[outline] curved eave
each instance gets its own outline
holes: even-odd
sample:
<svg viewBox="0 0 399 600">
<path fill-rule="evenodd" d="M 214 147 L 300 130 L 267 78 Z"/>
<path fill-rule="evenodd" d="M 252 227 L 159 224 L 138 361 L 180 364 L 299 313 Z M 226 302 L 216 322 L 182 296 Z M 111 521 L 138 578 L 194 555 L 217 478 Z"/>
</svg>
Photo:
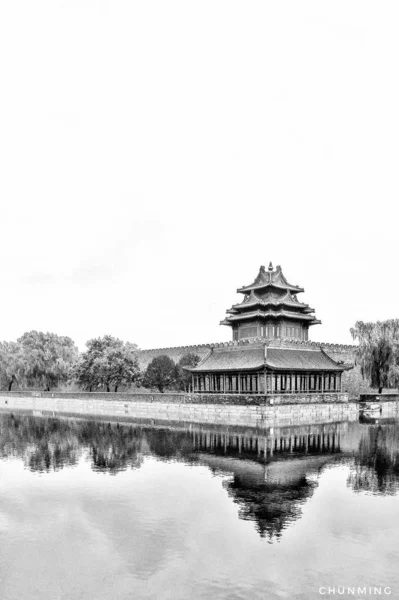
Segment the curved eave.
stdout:
<svg viewBox="0 0 399 600">
<path fill-rule="evenodd" d="M 267 283 L 255 284 L 237 289 L 237 293 L 243 293 L 245 294 L 253 290 L 264 289 L 268 287 L 273 287 L 279 289 L 288 290 L 297 293 L 304 292 L 304 289 L 299 287 L 288 284 L 279 284 L 272 282 L 265 282 Z"/>
<path fill-rule="evenodd" d="M 234 305 L 229 310 L 225 311 L 232 314 L 235 314 L 243 309 L 250 307 L 261 306 L 266 308 L 270 306 L 287 306 L 295 308 L 300 309 L 307 313 L 313 313 L 314 309 L 310 308 L 307 304 L 301 303 L 282 301 L 277 300 L 273 302 L 264 302 L 260 299 L 259 301 L 243 303 L 238 304 Z"/>
<path fill-rule="evenodd" d="M 230 322 L 226 319 L 223 320 L 219 322 L 221 323 L 218 324 L 223 325 L 231 326 L 234 324 Z"/>
<path fill-rule="evenodd" d="M 311 324 L 319 324 L 322 322 L 314 317 L 314 315 L 310 315 L 301 313 L 291 313 L 287 311 L 283 311 L 275 312 L 270 311 L 266 312 L 262 311 L 253 311 L 246 314 L 236 314 L 226 318 L 220 324 L 227 324 L 227 322 L 239 322 L 243 320 L 258 318 L 266 319 L 267 318 L 279 318 L 279 319 L 283 317 L 300 321 L 305 321 Z"/>
</svg>

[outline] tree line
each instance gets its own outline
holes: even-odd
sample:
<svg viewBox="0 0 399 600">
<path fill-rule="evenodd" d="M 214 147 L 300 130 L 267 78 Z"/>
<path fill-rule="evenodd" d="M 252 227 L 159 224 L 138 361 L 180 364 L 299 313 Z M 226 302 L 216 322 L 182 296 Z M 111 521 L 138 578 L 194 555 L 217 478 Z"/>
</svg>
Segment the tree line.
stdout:
<svg viewBox="0 0 399 600">
<path fill-rule="evenodd" d="M 136 344 L 120 340 L 109 335 L 89 340 L 86 344 L 86 350 L 80 353 L 72 338 L 51 333 L 32 331 L 23 334 L 16 342 L 0 342 L 0 389 L 42 389 L 48 391 L 55 388 L 76 386 L 85 391 L 115 391 L 143 387 L 163 392 L 167 390 L 182 391 L 190 391 L 191 375 L 184 367 L 196 366 L 200 360 L 198 356 L 190 353 L 182 357 L 177 364 L 166 355 L 155 357 L 144 371 L 140 370 L 137 354 L 139 349 Z"/>
<path fill-rule="evenodd" d="M 163 392 L 167 390 L 190 392 L 191 373 L 184 368 L 197 366 L 200 359 L 197 355 L 189 353 L 182 357 L 177 364 L 166 354 L 154 358 L 143 372 L 139 367 L 137 345 L 108 335 L 90 340 L 86 343 L 86 350 L 80 353 L 72 338 L 51 333 L 32 331 L 24 333 L 16 342 L 0 342 L 0 389 L 40 389 L 49 390 L 66 386 L 77 386 L 84 391 L 115 391 L 143 387 Z M 358 321 L 350 331 L 354 340 L 358 345 L 355 351 L 355 361 L 360 367 L 363 378 L 381 394 L 383 388 L 399 388 L 399 318 L 385 321 L 367 322 Z"/>
</svg>

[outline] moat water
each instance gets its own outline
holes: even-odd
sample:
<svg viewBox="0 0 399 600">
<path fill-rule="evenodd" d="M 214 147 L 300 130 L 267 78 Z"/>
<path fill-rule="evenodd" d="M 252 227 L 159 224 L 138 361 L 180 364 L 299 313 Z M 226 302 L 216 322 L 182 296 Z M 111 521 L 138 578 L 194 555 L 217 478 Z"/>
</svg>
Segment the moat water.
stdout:
<svg viewBox="0 0 399 600">
<path fill-rule="evenodd" d="M 399 598 L 399 426 L 396 407 L 391 416 L 366 417 L 356 421 L 296 427 L 274 427 L 265 431 L 191 424 L 167 428 L 29 415 L 18 413 L 0 413 L 0 600 L 117 600 L 260 599 L 344 597 L 360 598 L 377 596 Z"/>
</svg>

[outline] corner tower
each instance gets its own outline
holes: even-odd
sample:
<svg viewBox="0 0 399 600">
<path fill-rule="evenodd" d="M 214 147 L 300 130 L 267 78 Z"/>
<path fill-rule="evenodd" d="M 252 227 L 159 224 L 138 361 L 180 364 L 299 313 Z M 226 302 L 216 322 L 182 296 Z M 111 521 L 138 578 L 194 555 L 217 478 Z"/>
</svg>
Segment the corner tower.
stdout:
<svg viewBox="0 0 399 600">
<path fill-rule="evenodd" d="M 282 272 L 281 266 L 277 266 L 274 270 L 271 262 L 267 270 L 262 265 L 253 284 L 237 289 L 238 293 L 245 294 L 242 302 L 231 307 L 227 312 L 227 317 L 220 323 L 232 327 L 234 340 L 255 338 L 308 340 L 308 334 L 309 326 L 322 323 L 314 316 L 314 310 L 297 299 L 297 294 L 304 292 L 303 288 L 289 284 Z"/>
</svg>

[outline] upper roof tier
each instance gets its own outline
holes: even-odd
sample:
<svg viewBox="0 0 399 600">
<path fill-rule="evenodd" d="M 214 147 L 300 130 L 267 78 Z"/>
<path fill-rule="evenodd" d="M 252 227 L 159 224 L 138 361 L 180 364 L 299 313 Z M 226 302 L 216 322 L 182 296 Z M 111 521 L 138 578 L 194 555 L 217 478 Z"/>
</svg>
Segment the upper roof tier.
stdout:
<svg viewBox="0 0 399 600">
<path fill-rule="evenodd" d="M 295 293 L 299 293 L 305 290 L 302 288 L 288 283 L 281 270 L 281 266 L 277 266 L 275 270 L 270 262 L 267 272 L 264 266 L 261 266 L 258 274 L 254 282 L 250 285 L 238 289 L 237 292 L 246 294 L 252 290 L 259 290 L 267 288 L 275 288 L 281 290 L 286 290 Z"/>
<path fill-rule="evenodd" d="M 314 309 L 310 308 L 307 304 L 299 302 L 295 294 L 292 294 L 290 290 L 285 291 L 279 290 L 280 293 L 273 292 L 270 290 L 263 293 L 261 297 L 252 289 L 250 293 L 246 295 L 241 303 L 233 305 L 227 312 L 231 314 L 236 314 L 243 311 L 242 310 L 257 306 L 266 307 L 270 307 L 287 306 L 296 311 L 299 311 L 303 313 L 313 313 Z"/>
</svg>

